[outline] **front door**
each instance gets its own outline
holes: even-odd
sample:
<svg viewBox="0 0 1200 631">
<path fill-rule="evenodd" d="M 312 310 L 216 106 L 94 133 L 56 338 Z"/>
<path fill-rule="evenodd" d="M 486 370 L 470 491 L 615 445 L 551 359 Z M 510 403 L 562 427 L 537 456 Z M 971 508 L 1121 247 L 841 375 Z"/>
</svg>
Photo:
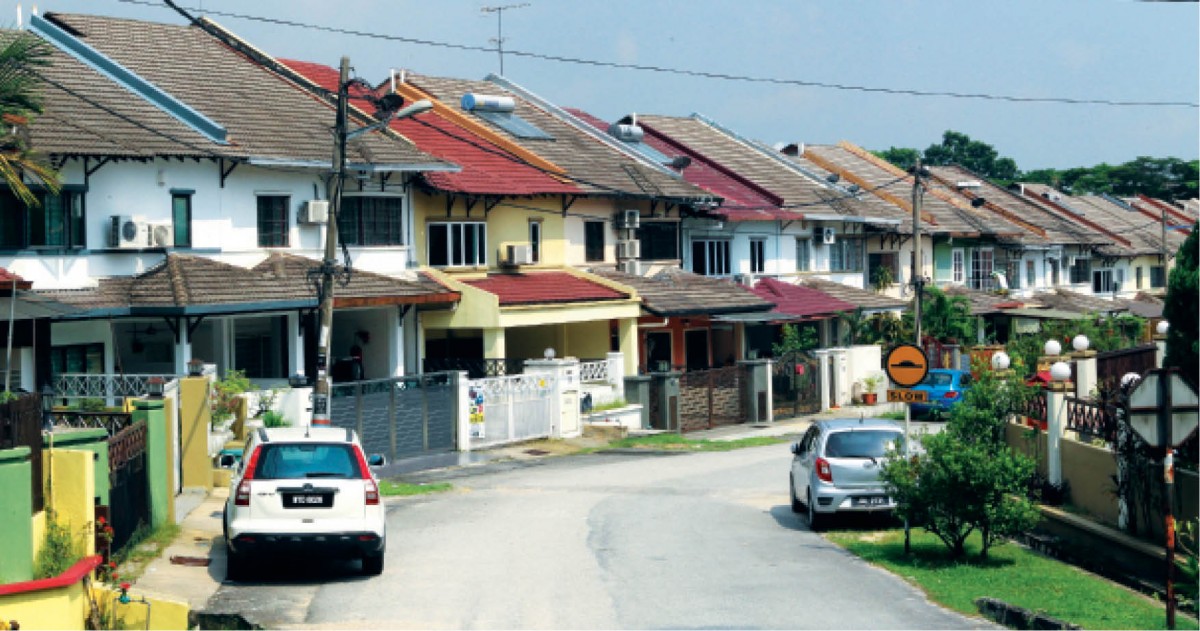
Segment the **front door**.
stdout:
<svg viewBox="0 0 1200 631">
<path fill-rule="evenodd" d="M 707 329 L 694 329 L 685 331 L 685 342 L 686 366 L 688 371 L 704 370 L 710 367 L 709 356 L 709 333 Z"/>
</svg>

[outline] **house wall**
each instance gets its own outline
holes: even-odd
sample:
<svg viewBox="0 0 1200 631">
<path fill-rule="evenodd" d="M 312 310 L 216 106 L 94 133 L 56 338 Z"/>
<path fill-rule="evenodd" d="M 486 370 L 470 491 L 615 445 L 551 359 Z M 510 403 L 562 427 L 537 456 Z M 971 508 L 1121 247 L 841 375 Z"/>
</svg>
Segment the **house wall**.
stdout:
<svg viewBox="0 0 1200 631">
<path fill-rule="evenodd" d="M 638 208 L 645 217 L 648 213 L 643 204 L 630 202 L 591 198 L 583 198 L 578 200 L 571 206 L 563 223 L 562 239 L 563 243 L 563 263 L 570 266 L 583 267 L 613 264 L 616 260 L 616 243 L 620 235 L 615 228 L 614 218 L 619 209 Z M 605 233 L 604 259 L 600 261 L 586 261 L 586 248 L 585 223 L 589 221 L 605 221 Z"/>
<path fill-rule="evenodd" d="M 57 522 L 75 535 L 77 549 L 87 557 L 95 553 L 93 530 L 95 491 L 95 474 L 93 452 L 86 450 L 56 449 L 51 441 L 43 452 L 43 479 L 47 485 L 46 505 L 53 509 Z"/>
<path fill-rule="evenodd" d="M 30 450 L 27 446 L 13 449 L 0 450 L 0 488 L 5 489 L 4 501 L 0 503 L 0 532 L 5 533 L 0 539 L 0 584 L 28 580 L 33 576 L 32 524 L 30 518 L 32 506 Z"/>
</svg>

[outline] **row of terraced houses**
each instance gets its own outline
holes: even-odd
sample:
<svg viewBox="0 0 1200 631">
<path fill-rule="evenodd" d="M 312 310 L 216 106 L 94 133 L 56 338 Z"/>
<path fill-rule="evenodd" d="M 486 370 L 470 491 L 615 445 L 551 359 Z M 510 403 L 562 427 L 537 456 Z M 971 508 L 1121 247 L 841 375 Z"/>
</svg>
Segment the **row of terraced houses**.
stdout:
<svg viewBox="0 0 1200 631">
<path fill-rule="evenodd" d="M 842 341 L 841 311 L 901 312 L 911 300 L 913 234 L 912 176 L 854 144 L 768 146 L 703 115 L 633 114 L 611 121 L 547 100 L 505 76 L 465 79 L 423 75 L 418 68 L 371 79 L 374 95 L 357 83 L 351 92 L 352 128 L 374 123 L 370 97 L 394 91 L 409 102 L 427 98 L 433 110 L 350 139 L 345 153 L 350 175 L 336 224 L 353 272 L 336 289 L 333 337 L 336 376 L 378 378 L 448 369 L 487 373 L 554 348 L 559 356 L 597 358 L 619 350 L 628 375 L 668 367 L 695 371 L 770 352 L 781 322 L 814 326 L 826 347 Z M 51 64 L 38 73 L 46 110 L 21 131 L 61 174 L 64 189 L 33 208 L 0 191 L 0 291 L 9 296 L 12 387 L 35 391 L 62 373 L 184 373 L 193 359 L 244 372 L 260 384 L 315 373 L 317 301 L 313 281 L 325 241 L 338 71 L 315 60 L 276 59 L 208 18 L 183 25 L 50 13 L 32 17 L 26 29 L 49 44 Z M 1153 312 L 1174 253 L 1197 219 L 1197 203 L 1064 194 L 1041 185 L 998 186 L 963 167 L 931 168 L 920 209 L 921 273 L 935 285 L 971 296 L 979 313 L 1011 316 L 990 322 L 1036 321 L 1062 311 Z"/>
</svg>

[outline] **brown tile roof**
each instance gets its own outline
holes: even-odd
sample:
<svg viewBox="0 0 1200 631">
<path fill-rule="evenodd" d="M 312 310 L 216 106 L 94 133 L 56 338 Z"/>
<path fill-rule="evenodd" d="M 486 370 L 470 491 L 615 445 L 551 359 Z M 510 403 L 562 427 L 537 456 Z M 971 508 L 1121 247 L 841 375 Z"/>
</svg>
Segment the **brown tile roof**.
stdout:
<svg viewBox="0 0 1200 631">
<path fill-rule="evenodd" d="M 699 275 L 669 267 L 651 276 L 631 275 L 608 268 L 595 268 L 588 271 L 602 277 L 634 288 L 642 299 L 644 308 L 652 314 L 660 316 L 693 315 L 715 315 L 746 312 L 758 312 L 770 310 L 774 304 L 760 298 L 741 285 L 726 280 Z"/>
<path fill-rule="evenodd" d="M 1052 291 L 1035 293 L 1029 300 L 1054 309 L 1086 314 L 1093 313 L 1107 313 L 1128 311 L 1130 307 L 1122 301 L 1115 301 L 1075 292 L 1060 287 Z"/>
<path fill-rule="evenodd" d="M 90 68 L 55 50 L 52 57 L 55 65 L 46 75 L 75 94 L 53 86 L 46 89 L 47 113 L 35 123 L 33 142 L 42 152 L 51 154 L 143 157 L 155 155 L 264 158 L 312 162 L 329 162 L 332 152 L 330 132 L 335 114 L 333 108 L 252 62 L 197 27 L 74 14 L 48 13 L 45 18 L 76 34 L 77 38 L 227 129 L 227 145 L 213 142 Z M 351 141 L 346 149 L 349 163 L 449 165 L 420 151 L 405 139 L 370 132 Z"/>
<path fill-rule="evenodd" d="M 524 148 L 565 169 L 570 178 L 588 195 L 626 195 L 663 197 L 689 200 L 712 199 L 712 194 L 683 180 L 653 169 L 611 148 L 553 115 L 544 111 L 495 83 L 440 77 L 408 73 L 405 79 L 443 102 L 457 105 L 465 93 L 511 96 L 517 104 L 514 113 L 552 136 L 553 140 L 518 138 L 497 127 L 497 132 Z"/>
<path fill-rule="evenodd" d="M 1129 249 L 1138 254 L 1155 254 L 1160 253 L 1163 241 L 1161 221 L 1157 221 L 1136 210 L 1120 204 L 1110 198 L 1092 195 L 1068 197 L 1072 207 L 1081 211 L 1086 217 L 1111 229 L 1130 241 L 1132 245 Z M 1173 256 L 1186 237 L 1182 232 L 1168 229 L 1166 236 L 1167 251 Z M 1168 218 L 1169 225 L 1175 223 Z"/>
<path fill-rule="evenodd" d="M 50 290 L 38 293 L 78 308 L 95 311 L 183 314 L 190 311 L 220 312 L 223 307 L 233 312 L 255 309 L 287 309 L 316 304 L 316 293 L 308 278 L 308 272 L 320 266 L 318 261 L 297 255 L 274 253 L 254 267 L 249 269 L 202 257 L 170 253 L 161 263 L 136 276 L 103 278 L 95 288 L 79 290 Z M 356 270 L 347 286 L 338 285 L 335 290 L 335 307 L 348 307 L 379 304 L 403 304 L 456 301 L 459 295 L 422 276 L 416 280 L 407 280 Z"/>
<path fill-rule="evenodd" d="M 847 302 L 867 310 L 880 310 L 897 309 L 907 307 L 910 302 L 881 294 L 832 281 L 816 278 L 802 278 L 798 284 L 820 291 L 836 299 Z"/>
<path fill-rule="evenodd" d="M 899 206 L 910 214 L 913 183 L 912 176 L 861 148 L 844 142 L 837 145 L 807 145 L 804 149 L 804 156 L 878 196 Z M 969 203 L 957 201 L 957 194 L 934 182 L 927 181 L 926 192 L 922 199 L 922 233 L 963 236 L 987 236 L 1024 241 L 1042 241 L 1041 237 L 992 213 L 971 207 Z"/>
<path fill-rule="evenodd" d="M 1000 313 L 1001 309 L 997 305 L 1014 302 L 1013 298 L 979 291 L 960 285 L 948 285 L 939 288 L 948 296 L 959 296 L 966 297 L 970 303 L 970 315 L 986 315 Z"/>
</svg>

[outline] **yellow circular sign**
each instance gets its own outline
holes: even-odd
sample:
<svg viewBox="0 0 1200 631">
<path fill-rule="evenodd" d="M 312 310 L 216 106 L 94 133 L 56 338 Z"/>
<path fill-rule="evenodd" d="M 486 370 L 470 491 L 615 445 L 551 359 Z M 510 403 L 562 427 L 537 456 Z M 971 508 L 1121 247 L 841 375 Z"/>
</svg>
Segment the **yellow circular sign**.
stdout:
<svg viewBox="0 0 1200 631">
<path fill-rule="evenodd" d="M 925 377 L 928 372 L 928 362 L 922 349 L 914 345 L 906 344 L 893 348 L 888 354 L 885 367 L 888 377 L 897 385 L 903 387 L 911 387 L 920 383 Z"/>
</svg>

